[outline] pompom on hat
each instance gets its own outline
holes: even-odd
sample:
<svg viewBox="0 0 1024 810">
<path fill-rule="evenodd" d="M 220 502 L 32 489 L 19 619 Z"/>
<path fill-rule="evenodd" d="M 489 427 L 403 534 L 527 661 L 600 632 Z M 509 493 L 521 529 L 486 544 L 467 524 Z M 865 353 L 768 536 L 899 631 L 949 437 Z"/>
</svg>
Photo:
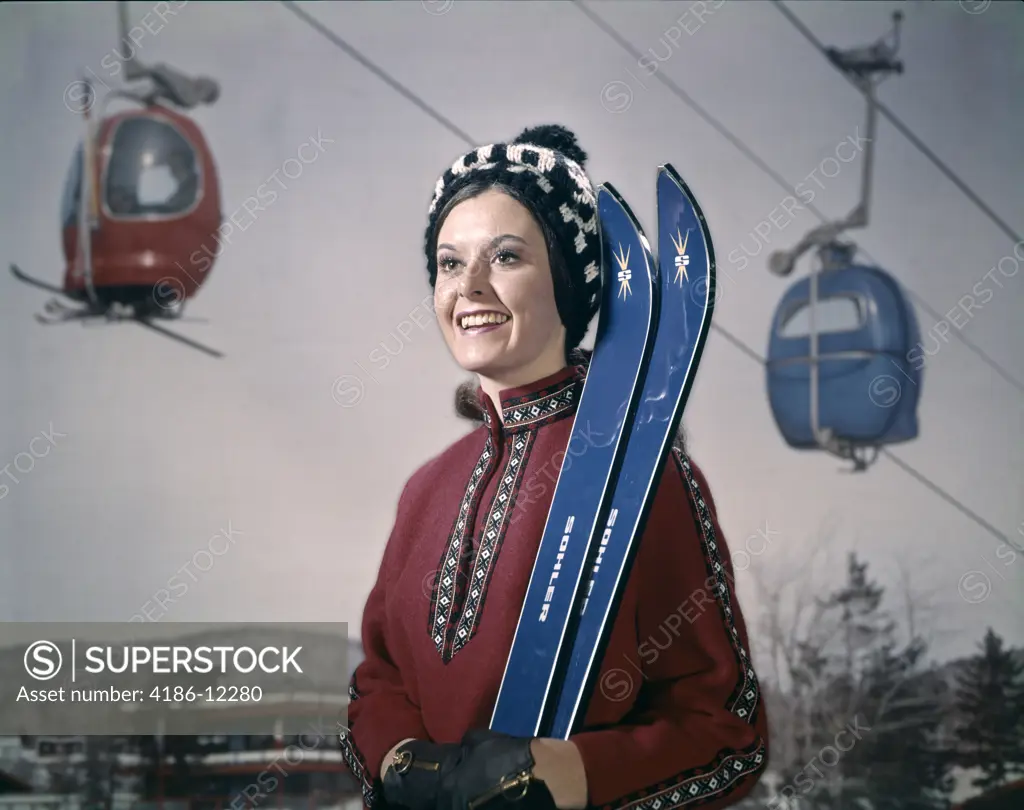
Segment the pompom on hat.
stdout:
<svg viewBox="0 0 1024 810">
<path fill-rule="evenodd" d="M 601 249 L 596 194 L 583 166 L 587 157 L 570 130 L 557 124 L 526 128 L 514 141 L 481 146 L 462 155 L 438 178 L 429 211 L 425 240 L 425 249 L 431 286 L 435 286 L 437 277 L 436 244 L 441 215 L 452 198 L 465 186 L 478 182 L 501 184 L 515 190 L 528 205 L 532 212 L 553 234 L 568 274 L 566 279 L 554 274 L 555 297 L 561 319 L 567 331 L 567 352 L 579 344 L 600 304 L 601 278 Z"/>
</svg>

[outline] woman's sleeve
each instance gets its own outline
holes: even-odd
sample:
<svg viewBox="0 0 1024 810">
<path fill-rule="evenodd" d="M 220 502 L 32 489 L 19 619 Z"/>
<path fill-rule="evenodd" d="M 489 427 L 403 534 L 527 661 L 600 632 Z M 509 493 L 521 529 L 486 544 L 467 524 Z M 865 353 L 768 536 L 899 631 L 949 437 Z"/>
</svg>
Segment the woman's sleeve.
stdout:
<svg viewBox="0 0 1024 810">
<path fill-rule="evenodd" d="M 636 620 L 638 645 L 634 662 L 604 661 L 601 679 L 620 693 L 625 688 L 640 690 L 637 701 L 622 722 L 608 728 L 582 732 L 571 737 L 581 754 L 587 776 L 590 806 L 644 810 L 669 810 L 682 807 L 723 808 L 739 800 L 755 786 L 767 764 L 767 722 L 759 684 L 750 660 L 746 628 L 734 594 L 732 564 L 705 481 L 688 459 L 673 452 L 664 473 L 631 576 L 638 587 Z"/>
<path fill-rule="evenodd" d="M 365 658 L 354 671 L 349 687 L 348 726 L 340 735 L 342 757 L 353 776 L 360 782 L 365 805 L 370 808 L 384 806 L 379 774 L 384 755 L 397 743 L 408 738 L 429 739 L 418 708 L 408 698 L 401 673 L 393 660 L 390 646 L 386 607 L 387 584 L 392 572 L 405 492 L 403 492 L 394 529 L 386 547 L 375 584 L 368 597 L 362 617 L 362 644 Z"/>
</svg>

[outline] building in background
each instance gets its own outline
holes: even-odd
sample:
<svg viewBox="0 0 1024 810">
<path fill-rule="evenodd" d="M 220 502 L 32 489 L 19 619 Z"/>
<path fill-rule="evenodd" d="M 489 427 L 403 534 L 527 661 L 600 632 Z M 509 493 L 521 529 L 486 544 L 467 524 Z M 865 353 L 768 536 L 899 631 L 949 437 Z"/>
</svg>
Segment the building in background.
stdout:
<svg viewBox="0 0 1024 810">
<path fill-rule="evenodd" d="M 159 743 L 154 737 L 129 736 L 27 737 L 0 738 L 0 810 L 215 810 L 267 808 L 285 810 L 326 810 L 362 806 L 360 787 L 342 763 L 336 740 L 330 736 L 277 735 L 178 736 L 163 738 L 162 758 L 157 752 Z"/>
</svg>

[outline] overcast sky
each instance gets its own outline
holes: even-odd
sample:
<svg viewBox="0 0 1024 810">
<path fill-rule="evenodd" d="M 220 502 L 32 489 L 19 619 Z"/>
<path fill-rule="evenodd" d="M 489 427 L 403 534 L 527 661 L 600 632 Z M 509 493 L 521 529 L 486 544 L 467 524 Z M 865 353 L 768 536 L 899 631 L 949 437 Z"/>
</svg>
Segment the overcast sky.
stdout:
<svg viewBox="0 0 1024 810">
<path fill-rule="evenodd" d="M 193 1 L 179 7 L 140 42 L 140 57 L 219 80 L 221 100 L 194 113 L 217 157 L 225 217 L 317 137 L 322 150 L 227 247 L 188 313 L 208 321 L 175 328 L 226 352 L 216 361 L 132 325 L 43 327 L 32 319 L 48 297 L 0 273 L 0 469 L 45 431 L 56 431 L 48 452 L 14 480 L 0 502 L 0 617 L 6 620 L 122 621 L 145 612 L 162 621 L 350 621 L 354 636 L 406 478 L 468 428 L 451 414 L 451 391 L 462 378 L 421 303 L 429 293 L 420 245 L 427 207 L 438 173 L 466 149 L 458 138 L 279 4 L 210 4 Z M 672 161 L 697 194 L 713 232 L 723 288 L 714 319 L 763 355 L 775 305 L 790 283 L 766 271 L 767 252 L 794 244 L 817 221 L 809 212 L 762 227 L 788 194 L 570 3 L 308 3 L 303 7 L 481 144 L 510 137 L 525 126 L 557 121 L 573 128 L 590 156 L 591 177 L 615 184 L 653 234 L 656 165 Z M 719 334 L 712 332 L 685 418 L 695 460 L 707 474 L 733 554 L 761 531 L 773 538 L 740 574 L 741 603 L 753 622 L 762 609 L 751 573 L 783 581 L 817 548 L 829 552 L 813 586 L 822 591 L 842 575 L 845 550 L 859 549 L 885 583 L 897 584 L 901 562 L 915 586 L 931 594 L 937 656 L 969 653 L 989 625 L 1018 645 L 1024 642 L 1024 561 L 887 459 L 859 476 L 827 456 L 787 449 L 770 416 L 763 371 Z M 688 2 L 605 2 L 588 6 L 794 186 L 816 172 L 814 204 L 831 216 L 845 215 L 859 195 L 860 159 L 821 171 L 863 128 L 863 101 L 770 3 L 728 0 L 701 18 Z M 867 44 L 889 28 L 892 8 L 904 9 L 903 74 L 882 85 L 882 99 L 1016 230 L 1024 230 L 1024 6 L 1018 3 L 791 3 L 819 39 L 840 46 Z M 58 213 L 64 178 L 81 126 L 65 104 L 68 85 L 85 69 L 115 88 L 110 56 L 117 44 L 113 4 L 0 5 L 0 259 L 55 282 L 62 276 Z M 1018 380 L 1024 380 L 1024 273 L 989 273 L 1015 245 L 884 120 L 879 126 L 871 226 L 856 239 L 902 282 L 944 314 L 989 274 L 990 299 L 957 327 Z M 893 452 L 1024 546 L 1023 394 L 952 337 L 940 347 L 929 336 L 918 440 Z M 176 576 L 177 600 L 160 610 L 145 605 Z M 335 386 L 347 374 L 361 381 L 359 403 Z M 131 3 L 135 23 L 153 6 Z M 926 334 L 936 320 L 917 310 Z"/>
</svg>

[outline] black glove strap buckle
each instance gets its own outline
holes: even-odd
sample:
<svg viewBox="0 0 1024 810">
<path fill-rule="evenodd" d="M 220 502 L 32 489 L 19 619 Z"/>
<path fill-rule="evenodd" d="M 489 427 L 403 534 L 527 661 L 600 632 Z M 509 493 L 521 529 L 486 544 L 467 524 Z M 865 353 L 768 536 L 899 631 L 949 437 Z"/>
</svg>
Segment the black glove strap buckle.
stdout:
<svg viewBox="0 0 1024 810">
<path fill-rule="evenodd" d="M 392 763 L 392 767 L 397 774 L 406 774 L 413 766 L 424 769 L 435 771 L 439 770 L 440 764 L 435 762 L 421 762 L 415 760 L 411 750 L 405 749 L 394 754 Z"/>
<path fill-rule="evenodd" d="M 528 792 L 532 778 L 530 771 L 523 771 L 513 777 L 503 779 L 496 787 L 469 803 L 468 810 L 474 810 L 478 807 L 485 804 L 500 794 L 509 802 L 517 802 L 525 798 Z M 518 795 L 513 795 L 508 792 L 519 789 Z"/>
</svg>

